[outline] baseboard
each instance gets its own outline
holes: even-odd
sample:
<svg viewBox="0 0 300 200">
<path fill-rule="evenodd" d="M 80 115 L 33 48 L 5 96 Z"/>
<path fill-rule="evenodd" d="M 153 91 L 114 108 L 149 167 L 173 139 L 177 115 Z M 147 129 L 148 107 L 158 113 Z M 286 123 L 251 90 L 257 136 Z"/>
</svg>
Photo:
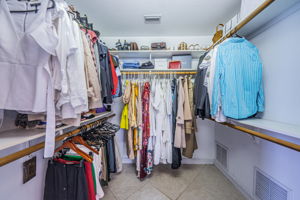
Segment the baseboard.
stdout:
<svg viewBox="0 0 300 200">
<path fill-rule="evenodd" d="M 214 164 L 214 159 L 193 159 L 183 158 L 182 163 L 183 164 L 203 164 L 201 165 L 210 164 Z"/>
<path fill-rule="evenodd" d="M 182 163 L 183 164 L 203 164 L 201 165 L 208 164 L 214 164 L 214 159 L 193 159 L 183 158 Z M 131 160 L 127 158 L 123 158 L 122 161 L 123 164 L 132 164 L 136 162 L 133 160 Z"/>
<path fill-rule="evenodd" d="M 251 196 L 253 195 L 251 195 L 242 188 L 230 175 L 227 170 L 226 170 L 216 161 L 215 160 L 214 164 L 223 174 L 235 187 L 237 189 L 241 192 L 243 196 L 249 200 L 256 200 Z"/>
</svg>

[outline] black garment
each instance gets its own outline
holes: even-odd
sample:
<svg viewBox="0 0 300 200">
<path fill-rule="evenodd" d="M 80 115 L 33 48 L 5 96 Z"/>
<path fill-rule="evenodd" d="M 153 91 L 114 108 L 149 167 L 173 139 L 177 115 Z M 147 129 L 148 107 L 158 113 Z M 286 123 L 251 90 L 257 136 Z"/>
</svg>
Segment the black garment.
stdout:
<svg viewBox="0 0 300 200">
<path fill-rule="evenodd" d="M 195 111 L 195 115 L 201 117 L 202 119 L 206 118 L 210 118 L 210 108 L 209 97 L 207 92 L 207 88 L 208 87 L 204 86 L 204 82 L 207 69 L 208 68 L 200 68 L 200 66 L 208 52 L 204 53 L 199 59 L 199 61 L 197 69 L 197 73 L 195 78 L 194 89 L 194 97 Z"/>
<path fill-rule="evenodd" d="M 109 63 L 109 55 L 108 48 L 104 45 L 98 41 L 97 40 L 97 45 L 99 53 L 100 65 L 101 82 L 102 88 L 102 96 L 104 100 L 104 103 L 111 104 L 113 101 L 111 92 L 113 88 L 112 75 L 111 67 Z"/>
<path fill-rule="evenodd" d="M 174 142 L 176 126 L 177 107 L 177 95 L 178 97 L 177 91 L 178 87 L 177 86 L 177 80 L 175 79 L 173 79 L 172 84 L 173 104 L 172 102 L 172 133 L 173 137 L 172 146 L 172 161 L 171 168 L 174 169 L 178 169 L 181 165 L 182 156 L 181 153 L 181 149 L 179 148 L 174 147 Z"/>
<path fill-rule="evenodd" d="M 118 172 L 117 171 L 116 167 L 115 154 L 115 150 L 114 137 L 112 137 L 108 140 L 107 145 L 107 149 L 108 155 L 107 153 L 108 159 L 108 165 L 109 163 L 108 168 L 109 172 L 114 173 Z"/>
<path fill-rule="evenodd" d="M 49 161 L 46 176 L 44 195 L 44 200 L 88 200 L 88 189 L 86 180 L 85 171 L 84 167 L 79 164 L 64 164 L 57 162 L 53 161 Z"/>
<path fill-rule="evenodd" d="M 154 66 L 151 61 L 147 61 L 149 62 L 142 63 L 142 66 L 141 64 L 140 69 L 154 69 Z"/>
</svg>

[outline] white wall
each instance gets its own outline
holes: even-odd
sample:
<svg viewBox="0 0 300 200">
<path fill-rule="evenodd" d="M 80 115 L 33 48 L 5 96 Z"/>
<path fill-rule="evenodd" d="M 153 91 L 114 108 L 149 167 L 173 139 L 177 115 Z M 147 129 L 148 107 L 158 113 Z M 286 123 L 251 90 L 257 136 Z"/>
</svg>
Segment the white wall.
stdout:
<svg viewBox="0 0 300 200">
<path fill-rule="evenodd" d="M 292 124 L 300 124 L 300 108 L 299 104 L 300 100 L 300 95 L 299 91 L 300 81 L 299 77 L 300 71 L 300 53 L 300 28 L 299 24 L 300 20 L 300 9 L 298 11 L 274 25 L 251 40 L 258 48 L 264 65 L 264 81 L 266 109 L 263 118 Z M 228 174 L 250 197 L 253 193 L 254 167 L 257 167 L 288 188 L 292 190 L 292 196 L 291 200 L 296 200 L 300 199 L 300 192 L 299 188 L 300 172 L 299 168 L 300 164 L 300 153 L 290 149 L 259 139 L 259 144 L 256 144 L 250 136 L 246 134 L 220 125 L 216 125 L 216 141 L 224 145 L 229 149 L 228 162 Z M 299 140 L 289 138 L 292 142 L 299 143 Z"/>
</svg>

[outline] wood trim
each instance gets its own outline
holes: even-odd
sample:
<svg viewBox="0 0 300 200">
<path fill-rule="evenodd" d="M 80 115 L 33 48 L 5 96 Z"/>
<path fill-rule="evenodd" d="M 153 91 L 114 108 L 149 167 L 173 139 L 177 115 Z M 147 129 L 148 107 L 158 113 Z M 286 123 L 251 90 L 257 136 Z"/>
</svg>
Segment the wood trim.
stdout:
<svg viewBox="0 0 300 200">
<path fill-rule="evenodd" d="M 221 124 L 229 127 L 246 133 L 253 136 L 258 137 L 265 140 L 275 143 L 280 145 L 297 151 L 300 152 L 300 145 L 293 143 L 271 136 L 246 128 L 232 124 L 226 122 L 224 123 L 219 123 Z M 209 120 L 211 120 L 217 123 L 215 120 L 211 119 Z"/>
</svg>

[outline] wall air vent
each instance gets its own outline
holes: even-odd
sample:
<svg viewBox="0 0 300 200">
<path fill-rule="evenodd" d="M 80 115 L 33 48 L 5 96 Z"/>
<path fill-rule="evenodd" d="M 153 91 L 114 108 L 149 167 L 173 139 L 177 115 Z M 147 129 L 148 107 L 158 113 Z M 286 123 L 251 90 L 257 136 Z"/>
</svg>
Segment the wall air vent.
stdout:
<svg viewBox="0 0 300 200">
<path fill-rule="evenodd" d="M 160 24 L 161 22 L 161 15 L 144 15 L 145 24 Z"/>
<path fill-rule="evenodd" d="M 289 200 L 288 196 L 289 192 L 290 191 L 283 186 L 266 175 L 258 169 L 256 169 L 255 172 L 255 189 L 254 187 L 255 193 L 255 197 L 259 200 Z"/>
<path fill-rule="evenodd" d="M 219 164 L 221 164 L 224 169 L 227 169 L 227 148 L 224 146 L 218 143 L 216 143 L 216 159 Z"/>
</svg>

